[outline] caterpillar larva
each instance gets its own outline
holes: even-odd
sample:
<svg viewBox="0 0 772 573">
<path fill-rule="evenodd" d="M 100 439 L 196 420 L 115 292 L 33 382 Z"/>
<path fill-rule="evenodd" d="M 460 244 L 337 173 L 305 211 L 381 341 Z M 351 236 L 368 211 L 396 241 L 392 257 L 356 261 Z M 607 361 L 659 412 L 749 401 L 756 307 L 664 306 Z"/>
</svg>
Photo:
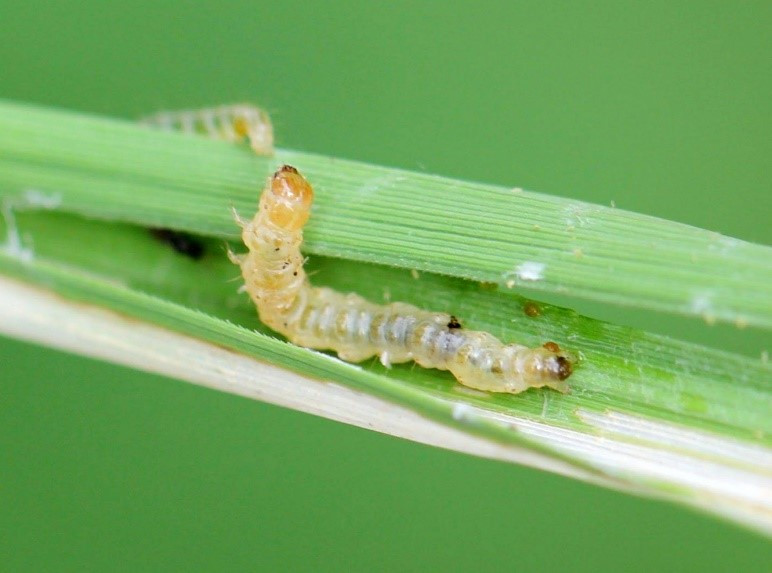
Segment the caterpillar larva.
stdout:
<svg viewBox="0 0 772 573">
<path fill-rule="evenodd" d="M 261 155 L 270 155 L 273 151 L 273 128 L 268 114 L 258 107 L 248 104 L 235 104 L 202 109 L 162 112 L 140 119 L 141 124 L 169 131 L 180 131 L 185 133 L 207 135 L 212 138 L 228 141 L 240 141 L 246 137 L 254 151 Z"/>
<path fill-rule="evenodd" d="M 456 318 L 448 313 L 428 312 L 406 303 L 374 304 L 355 294 L 343 294 L 330 289 L 311 286 L 303 269 L 304 258 L 300 251 L 302 229 L 309 217 L 313 194 L 311 186 L 295 168 L 285 165 L 270 177 L 260 199 L 258 211 L 252 221 L 238 220 L 248 252 L 242 255 L 231 254 L 231 259 L 241 267 L 246 290 L 256 305 L 261 321 L 297 345 L 319 349 L 332 349 L 344 360 L 356 363 L 377 354 L 385 365 L 413 360 L 423 367 L 448 370 L 464 385 L 484 391 L 518 393 L 532 387 L 548 386 L 562 392 L 569 391 L 565 380 L 572 373 L 572 362 L 553 341 L 534 349 L 517 344 L 504 344 L 489 333 L 464 330 Z"/>
</svg>

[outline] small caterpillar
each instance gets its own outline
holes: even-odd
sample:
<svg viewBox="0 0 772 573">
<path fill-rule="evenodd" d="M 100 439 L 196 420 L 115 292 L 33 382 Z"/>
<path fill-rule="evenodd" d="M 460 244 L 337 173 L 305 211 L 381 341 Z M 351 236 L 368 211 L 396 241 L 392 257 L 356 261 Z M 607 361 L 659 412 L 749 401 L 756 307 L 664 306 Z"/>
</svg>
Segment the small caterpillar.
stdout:
<svg viewBox="0 0 772 573">
<path fill-rule="evenodd" d="M 253 150 L 260 155 L 271 155 L 273 151 L 273 128 L 269 116 L 264 110 L 249 104 L 234 104 L 208 108 L 177 111 L 165 111 L 143 118 L 139 121 L 144 125 L 169 131 L 179 131 L 190 134 L 203 134 L 215 139 L 235 142 L 247 138 Z"/>
<path fill-rule="evenodd" d="M 256 305 L 261 321 L 296 344 L 304 347 L 335 350 L 342 360 L 358 362 L 377 355 L 385 366 L 412 360 L 424 367 L 450 371 L 460 383 L 475 389 L 494 392 L 519 393 L 531 387 L 547 386 L 562 392 L 569 391 L 565 380 L 572 372 L 572 362 L 553 341 L 534 349 L 518 344 L 504 344 L 489 333 L 464 330 L 460 322 L 450 314 L 425 311 L 406 303 L 374 304 L 355 294 L 345 294 L 311 285 L 303 268 L 304 258 L 300 251 L 303 227 L 309 218 L 313 195 L 312 187 L 295 168 L 285 165 L 270 177 L 259 201 L 259 210 L 251 221 L 236 220 L 242 226 L 242 238 L 249 252 L 242 255 L 230 254 L 231 260 L 241 267 L 246 290 Z"/>
</svg>

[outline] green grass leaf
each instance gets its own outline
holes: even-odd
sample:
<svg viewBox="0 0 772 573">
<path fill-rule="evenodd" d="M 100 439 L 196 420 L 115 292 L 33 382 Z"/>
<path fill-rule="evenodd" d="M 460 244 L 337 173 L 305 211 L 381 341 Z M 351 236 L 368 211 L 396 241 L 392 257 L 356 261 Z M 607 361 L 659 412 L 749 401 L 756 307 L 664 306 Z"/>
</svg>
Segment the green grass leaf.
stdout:
<svg viewBox="0 0 772 573">
<path fill-rule="evenodd" d="M 272 158 L 255 157 L 249 149 L 171 133 L 158 133 L 129 123 L 0 102 L 0 192 L 23 203 L 42 194 L 54 197 L 63 210 L 94 217 L 181 229 L 222 238 L 237 237 L 229 207 L 251 215 L 265 177 L 283 162 L 298 166 L 314 185 L 317 198 L 304 246 L 308 253 L 415 269 L 528 290 L 580 298 L 767 328 L 772 327 L 772 249 L 681 224 L 621 210 L 519 190 L 455 180 L 280 149 Z"/>
<path fill-rule="evenodd" d="M 328 380 L 447 426 L 500 449 L 483 453 L 554 469 L 546 460 L 561 464 L 559 471 L 615 487 L 681 501 L 772 532 L 771 457 L 772 366 L 763 361 L 584 317 L 572 311 L 523 298 L 521 292 L 560 294 L 770 328 L 771 320 L 772 249 L 655 218 L 522 191 L 469 183 L 283 150 L 270 159 L 255 157 L 246 148 L 146 129 L 127 123 L 5 103 L 0 104 L 0 189 L 7 240 L 0 254 L 0 272 L 53 290 L 70 299 L 108 308 L 130 316 L 301 374 L 322 388 Z M 459 386 L 448 373 L 401 364 L 387 371 L 375 360 L 356 366 L 284 342 L 262 326 L 246 296 L 237 294 L 238 270 L 225 257 L 226 243 L 237 236 L 229 207 L 251 216 L 266 174 L 282 162 L 297 165 L 315 186 L 318 198 L 306 236 L 313 282 L 361 294 L 374 301 L 403 300 L 427 309 L 453 312 L 470 328 L 489 331 L 503 340 L 538 345 L 549 339 L 582 356 L 568 395 L 533 390 L 517 396 L 479 393 Z M 151 235 L 147 227 L 170 227 L 204 235 L 206 253 L 200 261 L 185 257 Z M 540 462 L 527 461 L 523 449 L 540 455 Z M 229 391 L 228 385 L 213 378 L 211 385 Z M 344 419 L 332 406 L 324 415 Z M 127 355 L 140 350 L 126 343 Z"/>
</svg>

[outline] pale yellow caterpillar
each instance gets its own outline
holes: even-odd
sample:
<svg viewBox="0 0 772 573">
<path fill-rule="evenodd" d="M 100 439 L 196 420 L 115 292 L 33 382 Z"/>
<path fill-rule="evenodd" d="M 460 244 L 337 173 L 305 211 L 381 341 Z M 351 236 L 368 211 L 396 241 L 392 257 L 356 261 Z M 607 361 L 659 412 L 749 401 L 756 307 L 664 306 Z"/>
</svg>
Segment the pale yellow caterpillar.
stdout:
<svg viewBox="0 0 772 573">
<path fill-rule="evenodd" d="M 241 141 L 246 137 L 254 151 L 261 155 L 270 155 L 273 151 L 273 128 L 268 114 L 258 107 L 248 104 L 234 104 L 209 108 L 190 110 L 160 112 L 139 120 L 142 124 L 169 131 L 180 131 L 185 133 L 206 135 L 212 138 L 228 141 Z"/>
<path fill-rule="evenodd" d="M 572 372 L 572 362 L 553 341 L 533 349 L 514 343 L 504 344 L 489 333 L 464 330 L 455 317 L 446 313 L 428 312 L 406 303 L 374 304 L 353 293 L 347 294 L 311 285 L 303 268 L 304 258 L 300 251 L 303 227 L 309 218 L 313 195 L 311 186 L 295 168 L 285 165 L 270 177 L 260 199 L 258 212 L 250 222 L 238 220 L 248 252 L 242 255 L 231 254 L 232 261 L 240 265 L 247 292 L 256 305 L 261 321 L 297 345 L 318 349 L 335 350 L 342 360 L 358 362 L 377 355 L 385 365 L 413 360 L 424 367 L 450 371 L 462 384 L 475 389 L 493 392 L 519 393 L 531 387 L 547 386 L 562 392 L 569 391 L 565 380 Z"/>
</svg>

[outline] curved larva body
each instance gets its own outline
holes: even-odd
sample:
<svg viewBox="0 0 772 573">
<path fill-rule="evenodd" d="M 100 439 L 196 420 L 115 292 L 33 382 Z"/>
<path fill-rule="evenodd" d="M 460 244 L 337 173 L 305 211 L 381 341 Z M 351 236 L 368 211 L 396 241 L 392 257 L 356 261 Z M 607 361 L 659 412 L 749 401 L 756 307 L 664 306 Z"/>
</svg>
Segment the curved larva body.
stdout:
<svg viewBox="0 0 772 573">
<path fill-rule="evenodd" d="M 358 362 L 378 354 L 385 365 L 413 360 L 424 367 L 448 370 L 464 385 L 484 391 L 518 393 L 530 387 L 548 386 L 563 392 L 569 391 L 564 381 L 571 373 L 571 362 L 553 342 L 534 349 L 516 344 L 504 344 L 489 333 L 464 330 L 453 316 L 445 313 L 428 312 L 404 303 L 376 305 L 355 294 L 342 294 L 327 288 L 317 288 L 310 285 L 303 268 L 304 259 L 300 251 L 302 228 L 309 216 L 313 196 L 310 184 L 293 168 L 285 165 L 271 177 L 261 197 L 259 210 L 252 221 L 242 222 L 244 242 L 250 251 L 246 254 L 232 257 L 241 267 L 246 289 L 257 307 L 261 321 L 296 344 L 311 348 L 335 350 L 342 360 Z"/>
<path fill-rule="evenodd" d="M 215 139 L 235 142 L 247 137 L 254 151 L 261 155 L 270 155 L 273 151 L 273 128 L 268 114 L 260 108 L 247 104 L 234 104 L 202 109 L 162 112 L 140 119 L 142 124 L 169 131 L 179 131 L 191 134 L 203 134 Z"/>
</svg>

